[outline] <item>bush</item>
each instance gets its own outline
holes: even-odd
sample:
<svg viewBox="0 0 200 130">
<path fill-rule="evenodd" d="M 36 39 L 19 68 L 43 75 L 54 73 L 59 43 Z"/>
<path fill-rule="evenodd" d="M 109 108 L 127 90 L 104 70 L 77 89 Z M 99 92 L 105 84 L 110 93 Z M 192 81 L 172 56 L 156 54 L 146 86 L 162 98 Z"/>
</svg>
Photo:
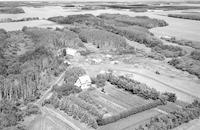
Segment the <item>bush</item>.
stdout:
<svg viewBox="0 0 200 130">
<path fill-rule="evenodd" d="M 85 70 L 83 68 L 79 67 L 69 67 L 66 71 L 65 73 L 64 80 L 67 85 L 74 85 L 78 79 L 80 77 L 86 74 Z"/>
<path fill-rule="evenodd" d="M 26 115 L 29 116 L 33 114 L 41 114 L 40 108 L 37 106 L 33 104 L 28 104 L 26 111 Z"/>
<path fill-rule="evenodd" d="M 194 50 L 196 51 L 193 51 L 190 55 L 193 59 L 198 60 L 200 61 L 200 51 Z"/>
<path fill-rule="evenodd" d="M 175 93 L 172 93 L 166 92 L 161 95 L 166 96 L 167 101 L 171 102 L 175 102 L 177 99 L 177 97 Z"/>
<path fill-rule="evenodd" d="M 107 79 L 106 75 L 104 74 L 99 74 L 94 78 L 93 79 L 93 83 L 97 85 L 97 87 L 104 87 L 106 83 Z"/>
<path fill-rule="evenodd" d="M 58 94 L 58 97 L 67 96 L 71 94 L 73 94 L 78 93 L 82 91 L 81 88 L 74 85 L 68 84 L 64 83 L 66 84 L 64 84 L 61 86 L 54 86 L 53 90 Z"/>
<path fill-rule="evenodd" d="M 24 114 L 13 102 L 6 100 L 1 100 L 0 103 L 0 129 L 2 129 L 6 127 L 14 126 L 18 124 L 18 122 L 23 121 Z"/>
</svg>

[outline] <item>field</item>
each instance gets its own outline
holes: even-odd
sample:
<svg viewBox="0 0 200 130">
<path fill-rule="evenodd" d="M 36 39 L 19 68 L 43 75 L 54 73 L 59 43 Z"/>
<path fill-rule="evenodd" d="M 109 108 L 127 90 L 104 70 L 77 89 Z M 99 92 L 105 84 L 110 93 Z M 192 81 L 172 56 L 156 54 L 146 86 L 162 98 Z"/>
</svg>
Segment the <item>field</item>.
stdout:
<svg viewBox="0 0 200 130">
<path fill-rule="evenodd" d="M 168 17 L 179 18 L 184 19 L 195 20 L 200 21 L 200 16 L 197 12 L 196 14 L 194 13 L 189 13 L 191 14 L 187 13 L 185 14 L 168 14 Z"/>
<path fill-rule="evenodd" d="M 120 120 L 116 122 L 103 126 L 102 126 L 97 130 L 133 130 L 133 129 L 138 127 L 139 125 L 144 123 L 148 121 L 149 121 L 150 118 L 154 116 L 156 116 L 162 114 L 157 111 L 153 109 L 151 109 L 134 115 L 128 117 Z"/>
<path fill-rule="evenodd" d="M 15 128 L 22 127 L 29 130 L 112 130 L 132 130 L 142 126 L 144 129 L 159 130 L 173 128 L 194 130 L 198 129 L 199 120 L 195 120 L 200 117 L 200 86 L 200 50 L 200 31 L 199 12 L 200 6 L 192 6 L 192 4 L 160 3 L 139 4 L 105 2 L 101 4 L 99 2 L 77 3 L 63 3 L 35 2 L 31 3 L 23 2 L 0 2 L 0 20 L 7 22 L 11 20 L 12 23 L 0 23 L 0 36 L 0 130 L 7 128 Z M 33 20 L 29 16 L 39 18 L 35 21 L 25 21 L 27 20 Z M 73 54 L 68 53 L 68 49 Z M 189 123 L 181 126 L 180 125 L 185 123 Z"/>
<path fill-rule="evenodd" d="M 95 100 L 101 104 L 106 107 L 111 114 L 116 114 L 125 110 L 135 107 L 137 107 L 143 104 L 149 103 L 150 101 L 145 100 L 140 97 L 116 88 L 108 83 L 105 87 L 105 93 L 100 92 L 100 90 L 97 90 L 91 91 L 91 94 Z"/>
</svg>

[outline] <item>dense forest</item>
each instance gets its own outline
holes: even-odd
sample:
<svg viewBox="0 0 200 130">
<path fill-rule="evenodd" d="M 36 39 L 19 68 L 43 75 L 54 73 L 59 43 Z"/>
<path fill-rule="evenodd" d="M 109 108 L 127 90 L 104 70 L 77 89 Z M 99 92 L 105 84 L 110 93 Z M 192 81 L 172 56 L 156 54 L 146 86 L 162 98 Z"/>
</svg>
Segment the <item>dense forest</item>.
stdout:
<svg viewBox="0 0 200 130">
<path fill-rule="evenodd" d="M 112 35 L 107 32 L 110 32 L 119 35 L 128 39 L 132 41 L 135 41 L 148 47 L 152 48 L 152 50 L 166 57 L 177 57 L 185 55 L 187 53 L 181 48 L 176 46 L 168 45 L 164 45 L 161 40 L 157 38 L 151 33 L 150 33 L 148 29 L 156 27 L 161 27 L 169 25 L 165 22 L 166 21 L 155 19 L 153 19 L 145 16 L 141 16 L 131 17 L 126 15 L 116 14 L 101 14 L 101 15 L 96 17 L 96 16 L 90 14 L 87 14 L 83 15 L 72 15 L 65 17 L 61 16 L 53 17 L 49 18 L 48 20 L 59 23 L 60 24 L 69 24 L 74 25 L 79 27 L 80 26 L 92 27 L 94 29 L 99 29 L 103 31 L 94 31 L 94 34 L 90 35 L 89 31 L 86 33 L 81 33 L 82 30 L 76 30 L 76 31 L 82 39 L 86 42 L 91 42 L 91 38 L 95 38 L 95 35 L 102 36 L 102 41 L 97 42 L 105 45 L 104 37 L 103 37 L 101 32 L 107 33 L 111 38 L 113 34 Z M 121 43 L 124 41 L 120 39 Z M 99 45 L 102 46 L 104 45 Z"/>
<path fill-rule="evenodd" d="M 8 32 L 0 28 L 0 98 L 1 104 L 0 109 L 3 109 L 6 107 L 12 107 L 13 106 L 15 110 L 21 112 L 21 106 L 26 105 L 40 98 L 42 92 L 48 88 L 50 83 L 61 73 L 66 69 L 62 59 L 56 55 L 58 49 L 65 47 L 70 47 L 83 50 L 85 49 L 84 45 L 77 34 L 71 31 L 66 29 L 62 30 L 53 30 L 37 28 L 31 28 L 25 27 L 21 30 Z M 2 110 L 0 114 L 0 127 L 7 127 L 16 125 L 19 121 L 23 121 L 24 114 L 20 115 L 20 119 L 18 119 L 18 115 L 12 115 L 16 113 L 4 113 L 4 115 Z M 15 121 L 14 123 L 11 121 L 6 122 L 7 124 L 1 121 L 6 120 L 6 119 Z M 26 110 L 31 113 L 32 108 L 30 110 Z M 2 103 L 4 102 L 9 102 L 9 104 Z M 37 108 L 33 107 L 34 111 Z M 21 105 L 15 105 L 19 103 Z M 13 117 L 16 116 L 16 118 Z"/>
</svg>

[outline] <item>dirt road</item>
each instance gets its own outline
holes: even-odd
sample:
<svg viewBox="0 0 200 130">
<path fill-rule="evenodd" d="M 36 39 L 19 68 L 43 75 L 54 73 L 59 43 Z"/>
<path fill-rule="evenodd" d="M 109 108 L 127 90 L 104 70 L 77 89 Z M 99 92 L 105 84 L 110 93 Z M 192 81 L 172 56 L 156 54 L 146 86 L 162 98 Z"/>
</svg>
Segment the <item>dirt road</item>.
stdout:
<svg viewBox="0 0 200 130">
<path fill-rule="evenodd" d="M 98 73 L 102 70 L 106 70 L 110 69 L 115 71 L 118 74 L 122 73 L 123 74 L 128 74 L 126 73 L 132 74 L 134 79 L 138 81 L 146 84 L 150 87 L 157 89 L 158 91 L 165 92 L 172 92 L 177 94 L 178 99 L 187 102 L 192 102 L 194 99 L 199 98 L 200 98 L 199 93 L 200 91 L 199 84 L 189 80 L 174 78 L 167 76 L 163 75 L 165 74 L 156 75 L 155 72 L 153 72 L 144 68 L 136 68 L 132 65 L 120 64 L 115 65 L 106 63 L 106 64 L 93 65 L 89 65 L 87 64 L 82 66 L 87 70 L 87 72 L 92 76 Z M 163 72 L 161 71 L 163 74 L 164 72 L 163 70 Z"/>
<path fill-rule="evenodd" d="M 62 79 L 65 73 L 65 70 L 57 79 L 49 88 L 43 95 L 39 100 L 36 100 L 38 101 L 34 104 L 41 105 L 42 105 L 42 103 L 48 96 L 52 90 L 53 86 L 59 83 Z"/>
</svg>

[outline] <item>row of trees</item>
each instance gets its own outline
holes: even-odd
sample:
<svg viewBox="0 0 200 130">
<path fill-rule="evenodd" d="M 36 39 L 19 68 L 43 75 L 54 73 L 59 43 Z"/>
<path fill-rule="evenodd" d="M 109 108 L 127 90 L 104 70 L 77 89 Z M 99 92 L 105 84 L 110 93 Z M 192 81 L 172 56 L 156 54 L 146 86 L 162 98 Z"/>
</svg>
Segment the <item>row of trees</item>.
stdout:
<svg viewBox="0 0 200 130">
<path fill-rule="evenodd" d="M 97 128 L 98 126 L 98 125 L 94 116 L 93 116 L 87 111 L 78 105 L 69 100 L 66 96 L 66 99 L 65 97 L 61 100 L 60 109 L 62 110 L 70 116 L 71 116 L 75 119 L 81 120 L 80 121 L 85 123 L 94 128 Z"/>
<path fill-rule="evenodd" d="M 63 85 L 59 86 L 57 85 L 53 87 L 53 89 L 58 95 L 58 97 L 67 96 L 71 94 L 73 94 L 81 92 L 83 90 L 81 88 L 76 86 L 72 84 L 70 84 L 64 83 Z"/>
<path fill-rule="evenodd" d="M 106 76 L 108 77 L 108 81 L 112 84 L 116 85 L 117 87 L 125 89 L 127 91 L 133 92 L 132 93 L 137 95 L 146 99 L 150 99 L 155 100 L 159 99 L 163 101 L 166 101 L 175 102 L 177 98 L 175 94 L 171 93 L 168 92 L 164 93 L 161 94 L 160 92 L 153 88 L 148 87 L 146 84 L 143 84 L 132 79 L 122 76 L 120 76 L 118 77 L 111 74 Z"/>
<path fill-rule="evenodd" d="M 107 19 L 108 21 L 108 19 L 117 21 L 118 22 L 125 23 L 125 24 L 130 26 L 131 25 L 136 25 L 147 28 L 151 29 L 149 28 L 160 27 L 167 26 L 168 24 L 163 20 L 156 19 L 150 18 L 147 16 L 141 16 L 131 17 L 127 15 L 117 14 L 102 14 L 99 16 L 97 16 L 103 19 Z"/>
<path fill-rule="evenodd" d="M 85 91 L 86 92 L 82 92 L 78 94 L 78 97 L 85 101 L 86 102 L 95 106 L 99 109 L 103 109 L 102 105 L 101 105 L 94 100 L 90 95 L 89 92 Z"/>
<path fill-rule="evenodd" d="M 167 130 L 172 129 L 179 126 L 184 123 L 188 123 L 190 121 L 194 119 L 196 119 L 200 117 L 200 102 L 196 100 L 191 104 L 179 110 L 178 110 L 171 112 L 167 115 L 158 116 L 151 118 L 151 120 L 146 124 L 140 126 L 135 130 L 147 130 L 145 129 L 152 130 Z"/>
<path fill-rule="evenodd" d="M 80 98 L 75 96 L 71 96 L 71 95 L 68 97 L 69 99 L 70 100 L 74 103 L 78 105 L 80 107 L 86 110 L 87 112 L 88 110 L 88 113 L 92 114 L 97 120 L 100 119 L 104 118 L 103 117 L 103 114 L 105 113 L 103 113 L 95 106 L 91 104 L 86 102 Z"/>
<path fill-rule="evenodd" d="M 131 115 L 139 113 L 143 111 L 148 110 L 152 108 L 154 108 L 160 105 L 163 105 L 163 102 L 160 100 L 156 100 L 156 101 L 149 103 L 136 107 L 134 107 L 128 110 L 126 110 L 115 115 L 113 115 L 109 117 L 103 118 L 99 120 L 97 120 L 99 126 L 100 125 L 105 125 L 111 123 L 112 123 L 123 118 L 125 118 Z"/>
<path fill-rule="evenodd" d="M 56 108 L 58 108 L 63 111 L 70 116 L 72 116 L 74 119 L 79 120 L 84 123 L 89 124 L 87 125 L 97 129 L 98 125 L 96 121 L 98 118 L 102 118 L 102 116 L 99 112 L 96 107 L 84 101 L 77 97 L 73 96 L 63 96 L 60 100 L 55 92 L 51 97 L 50 99 L 46 100 L 45 101 L 43 105 L 47 104 L 51 104 L 52 105 Z"/>
<path fill-rule="evenodd" d="M 187 56 L 179 58 L 174 58 L 168 62 L 168 63 L 176 68 L 181 70 L 186 71 L 191 74 L 196 75 L 199 79 L 200 77 L 200 61 L 199 61 L 193 58 L 199 58 L 198 57 L 198 56 L 196 57 L 196 56 L 194 53 L 193 56 Z"/>
<path fill-rule="evenodd" d="M 39 83 L 38 78 L 39 80 L 39 76 L 37 72 L 32 72 L 34 71 L 19 75 L 10 75 L 10 76 L 6 78 L 2 76 L 1 75 L 0 88 L 0 97 L 1 99 L 16 100 L 21 99 L 25 100 L 29 100 L 31 98 L 36 98 L 40 96 L 38 91 L 38 87 L 37 87 Z"/>
</svg>

